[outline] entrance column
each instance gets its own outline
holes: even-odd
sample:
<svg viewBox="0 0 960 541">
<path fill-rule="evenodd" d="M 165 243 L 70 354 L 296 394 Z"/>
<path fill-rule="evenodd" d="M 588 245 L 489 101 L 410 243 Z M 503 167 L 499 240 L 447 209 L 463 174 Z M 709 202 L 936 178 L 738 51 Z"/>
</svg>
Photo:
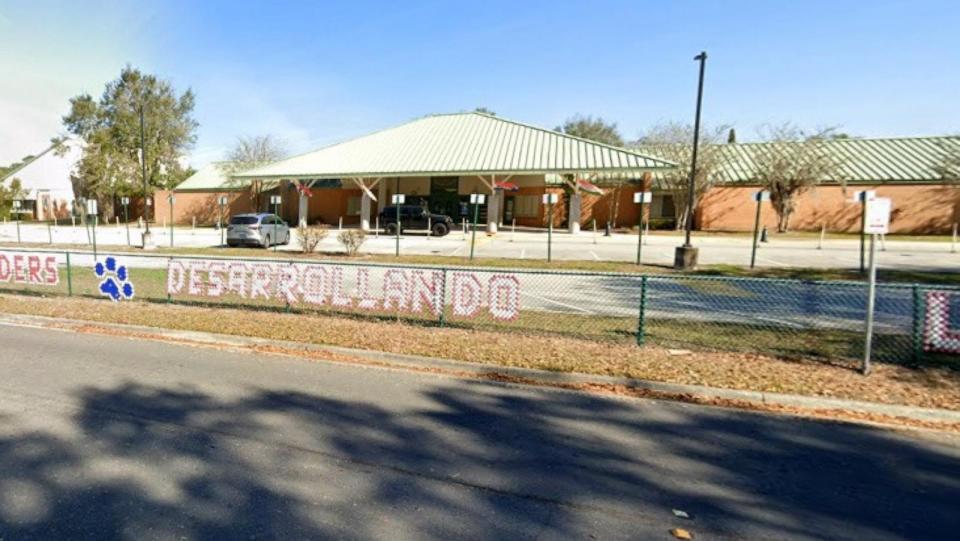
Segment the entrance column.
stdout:
<svg viewBox="0 0 960 541">
<path fill-rule="evenodd" d="M 361 201 L 361 229 L 366 232 L 370 230 L 371 199 L 367 193 L 363 191 Z"/>
<path fill-rule="evenodd" d="M 499 200 L 499 191 L 495 188 L 491 188 L 492 194 L 488 199 L 487 214 L 487 234 L 496 234 L 498 230 L 499 216 L 500 209 Z"/>
<path fill-rule="evenodd" d="M 582 196 L 577 188 L 575 190 L 570 199 L 568 221 L 568 230 L 570 234 L 576 234 L 580 232 L 580 222 L 581 212 Z"/>
<path fill-rule="evenodd" d="M 308 198 L 303 190 L 298 190 L 299 197 L 298 204 L 298 227 L 306 227 L 308 220 Z"/>
</svg>

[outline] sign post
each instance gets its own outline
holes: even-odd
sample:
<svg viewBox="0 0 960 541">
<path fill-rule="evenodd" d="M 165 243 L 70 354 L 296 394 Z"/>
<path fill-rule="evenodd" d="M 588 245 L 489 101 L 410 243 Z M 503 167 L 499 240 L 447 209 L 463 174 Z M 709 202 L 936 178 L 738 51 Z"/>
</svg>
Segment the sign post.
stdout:
<svg viewBox="0 0 960 541">
<path fill-rule="evenodd" d="M 552 259 L 552 241 L 553 219 L 554 204 L 558 201 L 558 196 L 554 192 L 549 194 L 544 194 L 542 199 L 544 204 L 548 205 L 548 236 L 547 259 L 549 263 Z"/>
<path fill-rule="evenodd" d="M 169 209 L 170 217 L 170 247 L 173 248 L 174 246 L 174 214 L 175 196 L 171 193 L 168 197 L 169 204 L 170 210 Z"/>
<path fill-rule="evenodd" d="M 275 218 L 273 219 L 279 219 L 279 206 L 282 200 L 280 195 L 273 195 L 270 197 L 270 201 L 273 206 Z M 278 239 L 273 237 L 273 251 L 276 252 L 277 250 Z M 275 227 L 273 232 L 274 236 L 278 235 Z"/>
<path fill-rule="evenodd" d="M 866 208 L 868 202 L 876 198 L 876 192 L 872 190 L 863 190 L 855 192 L 853 201 L 861 203 L 861 223 L 860 246 L 860 271 L 861 273 L 865 272 L 865 260 L 866 216 Z"/>
<path fill-rule="evenodd" d="M 640 204 L 638 220 L 638 241 L 636 265 L 641 265 L 642 249 L 644 232 L 643 228 L 645 204 L 652 202 L 652 192 L 646 191 L 634 192 L 634 204 Z"/>
<path fill-rule="evenodd" d="M 471 239 L 470 256 L 470 260 L 473 260 L 474 256 L 475 241 L 478 216 L 478 206 L 484 204 L 485 200 L 485 194 L 474 193 L 470 195 L 470 202 L 473 206 L 473 229 Z"/>
<path fill-rule="evenodd" d="M 121 204 L 124 210 L 124 218 L 126 230 L 127 244 L 129 248 L 131 244 L 129 225 L 129 220 L 128 207 L 130 202 L 129 197 L 121 197 Z"/>
<path fill-rule="evenodd" d="M 397 193 L 392 196 L 392 202 L 395 207 L 396 212 L 395 233 L 395 254 L 398 258 L 400 254 L 400 244 L 401 222 L 401 205 L 403 205 L 405 201 L 405 195 Z"/>
<path fill-rule="evenodd" d="M 17 243 L 20 244 L 21 242 L 20 221 L 20 217 L 22 212 L 22 204 L 21 200 L 13 200 L 13 211 L 16 215 L 16 223 L 17 239 Z"/>
<path fill-rule="evenodd" d="M 862 234 L 870 236 L 868 287 L 865 329 L 864 354 L 861 370 L 864 375 L 869 374 L 871 367 L 871 357 L 876 285 L 876 262 L 875 258 L 877 235 L 885 235 L 888 231 L 891 212 L 891 200 L 887 198 L 874 198 L 866 201 L 864 208 L 863 225 Z"/>
<path fill-rule="evenodd" d="M 219 214 L 218 225 L 220 230 L 221 242 L 221 247 L 225 244 L 224 235 L 224 210 L 226 206 L 227 202 L 227 196 L 220 196 L 218 200 L 219 206 Z"/>
<path fill-rule="evenodd" d="M 97 256 L 96 232 L 98 209 L 97 200 L 93 199 L 88 199 L 86 202 L 86 206 L 87 222 L 93 220 L 92 231 L 92 242 L 94 258 L 96 262 Z"/>
<path fill-rule="evenodd" d="M 762 190 L 753 194 L 753 198 L 756 202 L 756 211 L 754 228 L 750 268 L 753 269 L 755 266 L 756 254 L 758 247 L 758 239 L 760 220 L 761 216 L 762 202 L 770 200 L 770 191 Z"/>
</svg>

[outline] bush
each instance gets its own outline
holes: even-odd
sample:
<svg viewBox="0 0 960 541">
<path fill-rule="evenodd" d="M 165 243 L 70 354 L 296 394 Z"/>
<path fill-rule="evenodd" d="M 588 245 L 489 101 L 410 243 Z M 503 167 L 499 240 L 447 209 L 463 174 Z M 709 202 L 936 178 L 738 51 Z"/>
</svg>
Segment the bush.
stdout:
<svg viewBox="0 0 960 541">
<path fill-rule="evenodd" d="M 313 253 L 317 247 L 327 236 L 329 232 L 327 225 L 315 225 L 313 226 L 304 226 L 296 228 L 296 234 L 302 250 L 306 254 Z"/>
<path fill-rule="evenodd" d="M 359 229 L 353 229 L 349 230 L 344 230 L 338 235 L 337 240 L 343 245 L 348 256 L 353 256 L 357 254 L 360 248 L 366 239 L 366 232 Z"/>
<path fill-rule="evenodd" d="M 652 230 L 671 230 L 676 229 L 677 222 L 675 218 L 653 218 L 649 220 L 650 228 Z"/>
</svg>

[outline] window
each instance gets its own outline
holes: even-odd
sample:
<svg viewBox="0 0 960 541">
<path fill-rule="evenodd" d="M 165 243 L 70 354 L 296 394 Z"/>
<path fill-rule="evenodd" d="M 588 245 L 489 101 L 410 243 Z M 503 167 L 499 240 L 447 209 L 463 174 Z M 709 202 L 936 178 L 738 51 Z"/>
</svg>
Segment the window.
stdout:
<svg viewBox="0 0 960 541">
<path fill-rule="evenodd" d="M 541 197 L 535 195 L 518 195 L 513 199 L 515 200 L 514 215 L 519 218 L 534 218 L 538 217 Z"/>
<path fill-rule="evenodd" d="M 361 212 L 361 196 L 350 196 L 347 200 L 347 216 L 359 216 Z"/>
</svg>

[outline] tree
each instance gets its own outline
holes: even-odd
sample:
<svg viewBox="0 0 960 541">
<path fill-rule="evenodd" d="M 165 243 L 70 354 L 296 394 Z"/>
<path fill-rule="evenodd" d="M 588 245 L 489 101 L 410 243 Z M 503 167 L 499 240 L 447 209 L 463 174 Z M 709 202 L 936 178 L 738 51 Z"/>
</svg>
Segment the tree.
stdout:
<svg viewBox="0 0 960 541">
<path fill-rule="evenodd" d="M 285 144 L 278 139 L 268 134 L 256 136 L 242 136 L 238 137 L 232 148 L 228 151 L 225 162 L 220 165 L 221 170 L 229 176 L 283 159 L 288 155 Z M 262 194 L 265 190 L 265 184 L 259 180 L 253 180 L 250 185 L 250 195 L 253 208 L 257 209 L 261 208 Z M 230 183 L 237 184 L 231 179 Z"/>
<path fill-rule="evenodd" d="M 88 94 L 82 94 L 70 99 L 70 112 L 62 119 L 68 132 L 82 139 L 84 148 L 73 183 L 75 198 L 97 198 L 109 218 L 112 213 L 114 197 L 121 195 L 141 195 L 143 183 L 140 160 L 140 110 L 144 115 L 144 138 L 148 191 L 172 188 L 185 178 L 187 171 L 182 164 L 182 158 L 195 142 L 197 123 L 192 116 L 195 100 L 191 89 L 179 95 L 169 82 L 127 66 L 122 70 L 119 78 L 107 83 L 101 97 L 96 100 Z"/>
<path fill-rule="evenodd" d="M 737 141 L 736 133 L 735 128 L 731 127 L 729 130 L 727 139 L 727 143 L 730 144 L 735 144 Z"/>
<path fill-rule="evenodd" d="M 795 209 L 797 197 L 825 180 L 844 182 L 842 171 L 844 161 L 839 154 L 830 150 L 833 128 L 822 129 L 808 134 L 788 122 L 782 125 L 765 127 L 763 135 L 766 142 L 758 145 L 754 158 L 754 179 L 770 193 L 770 200 L 778 216 L 778 232 L 785 232 L 789 230 L 790 219 Z"/>
<path fill-rule="evenodd" d="M 624 142 L 618 130 L 616 123 L 607 123 L 601 117 L 583 116 L 578 114 L 566 120 L 562 126 L 559 126 L 554 130 L 562 133 L 614 146 L 622 147 Z"/>
<path fill-rule="evenodd" d="M 496 116 L 496 113 L 486 107 L 481 106 L 474 108 L 474 112 L 485 114 L 492 116 Z"/>
<path fill-rule="evenodd" d="M 8 182 L 0 182 L 0 214 L 8 218 L 11 216 L 12 202 L 23 197 L 24 193 L 20 180 L 14 177 Z"/>
<path fill-rule="evenodd" d="M 642 151 L 677 164 L 676 168 L 658 171 L 655 181 L 656 186 L 671 194 L 674 204 L 677 230 L 683 229 L 689 214 L 695 209 L 703 195 L 716 183 L 717 172 L 726 164 L 728 154 L 722 151 L 720 142 L 724 140 L 729 128 L 728 126 L 719 126 L 715 128 L 702 127 L 699 141 L 697 170 L 694 174 L 694 203 L 691 209 L 687 203 L 692 167 L 693 125 L 671 122 L 655 126 L 646 132 L 636 144 Z"/>
<path fill-rule="evenodd" d="M 584 116 L 578 114 L 566 120 L 562 126 L 559 126 L 554 130 L 565 134 L 619 147 L 624 146 L 624 141 L 618 130 L 616 123 L 607 123 L 601 117 Z M 612 185 L 612 194 L 608 201 L 608 214 L 613 224 L 617 224 L 621 191 L 626 183 L 626 179 L 612 178 L 605 181 Z M 568 175 L 567 181 L 572 181 L 572 177 Z"/>
</svg>

